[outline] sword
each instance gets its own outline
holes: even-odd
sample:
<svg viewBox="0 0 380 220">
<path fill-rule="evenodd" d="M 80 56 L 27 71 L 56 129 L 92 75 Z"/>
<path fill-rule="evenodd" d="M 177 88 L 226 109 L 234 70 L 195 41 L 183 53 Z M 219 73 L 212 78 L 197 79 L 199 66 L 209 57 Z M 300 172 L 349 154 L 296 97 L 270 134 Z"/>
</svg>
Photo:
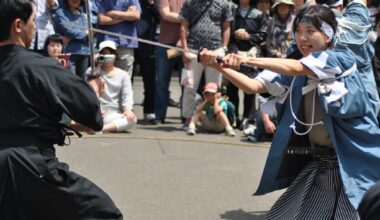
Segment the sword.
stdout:
<svg viewBox="0 0 380 220">
<path fill-rule="evenodd" d="M 140 42 L 152 45 L 158 46 L 169 49 L 173 49 L 181 52 L 190 53 L 196 55 L 199 63 L 200 59 L 199 61 L 199 55 L 200 51 L 204 48 L 201 48 L 198 52 L 198 50 L 189 49 L 185 49 L 157 42 L 140 38 L 132 36 L 125 35 L 108 31 L 103 30 L 95 28 L 90 29 L 94 32 L 110 35 L 122 38 L 124 38 L 132 40 L 136 40 Z M 258 72 L 256 67 L 251 66 L 247 64 L 241 64 L 240 66 L 240 70 L 244 72 L 252 74 Z M 219 56 L 218 55 L 216 59 L 218 63 L 222 63 L 223 57 Z"/>
</svg>

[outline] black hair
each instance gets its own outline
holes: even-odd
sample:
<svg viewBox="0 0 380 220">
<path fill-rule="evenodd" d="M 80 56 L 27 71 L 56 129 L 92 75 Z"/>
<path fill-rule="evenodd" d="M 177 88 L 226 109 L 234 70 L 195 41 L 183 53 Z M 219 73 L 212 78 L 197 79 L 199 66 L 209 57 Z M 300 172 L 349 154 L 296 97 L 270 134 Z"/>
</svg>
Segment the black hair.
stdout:
<svg viewBox="0 0 380 220">
<path fill-rule="evenodd" d="M 375 19 L 375 24 L 377 25 L 380 21 L 380 13 L 377 13 Z"/>
<path fill-rule="evenodd" d="M 64 44 L 63 37 L 61 35 L 55 34 L 51 34 L 53 35 L 49 35 L 46 39 L 44 43 L 43 51 L 43 55 L 48 56 L 49 56 L 48 51 L 48 45 L 53 42 L 56 43 L 58 43 L 62 45 L 62 49 Z"/>
<path fill-rule="evenodd" d="M 32 14 L 33 12 L 33 4 L 35 4 L 34 0 L 1 0 L 0 3 L 0 41 L 4 41 L 9 39 L 10 37 L 10 33 L 12 24 L 15 20 L 19 18 L 20 19 L 26 23 Z"/>
<path fill-rule="evenodd" d="M 63 6 L 69 8 L 69 2 L 68 1 L 70 0 L 63 0 Z M 80 2 L 80 6 L 84 8 L 85 4 L 84 0 L 81 0 Z"/>
<path fill-rule="evenodd" d="M 306 16 L 311 22 L 316 29 L 322 32 L 321 28 L 322 26 L 322 21 L 325 22 L 331 26 L 334 32 L 335 33 L 336 33 L 337 23 L 337 21 L 335 17 L 335 13 L 329 8 L 325 6 L 317 5 L 313 5 L 305 8 L 299 11 L 296 16 L 294 20 L 292 29 L 293 33 L 295 33 L 298 25 Z M 331 46 L 332 45 L 332 41 L 331 40 L 330 45 Z"/>
<path fill-rule="evenodd" d="M 340 0 L 316 0 L 316 2 L 318 5 L 322 5 L 324 4 L 330 7 L 331 9 L 331 5 L 332 5 L 338 2 Z"/>
</svg>

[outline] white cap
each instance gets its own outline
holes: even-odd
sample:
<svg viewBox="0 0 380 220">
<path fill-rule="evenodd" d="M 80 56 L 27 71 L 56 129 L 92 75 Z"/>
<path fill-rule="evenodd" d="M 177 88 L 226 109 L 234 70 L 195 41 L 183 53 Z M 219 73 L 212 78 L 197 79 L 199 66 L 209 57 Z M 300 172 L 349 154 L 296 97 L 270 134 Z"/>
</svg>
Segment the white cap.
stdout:
<svg viewBox="0 0 380 220">
<path fill-rule="evenodd" d="M 105 48 L 109 48 L 115 51 L 116 51 L 116 46 L 115 42 L 110 40 L 108 40 L 101 42 L 99 45 L 99 51 L 101 51 Z"/>
</svg>

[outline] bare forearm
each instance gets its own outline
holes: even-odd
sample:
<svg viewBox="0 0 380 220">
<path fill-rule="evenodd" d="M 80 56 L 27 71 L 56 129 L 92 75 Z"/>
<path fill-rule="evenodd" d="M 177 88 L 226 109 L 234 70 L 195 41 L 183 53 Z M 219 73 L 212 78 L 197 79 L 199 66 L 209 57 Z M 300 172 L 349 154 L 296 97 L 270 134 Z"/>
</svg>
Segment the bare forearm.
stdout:
<svg viewBox="0 0 380 220">
<path fill-rule="evenodd" d="M 205 105 L 207 102 L 205 99 L 202 103 L 197 106 L 195 111 L 197 112 L 195 113 L 199 113 L 203 111 L 201 110 L 203 110 Z"/>
<path fill-rule="evenodd" d="M 178 13 L 171 12 L 169 7 L 163 7 L 165 8 L 161 8 L 159 11 L 162 19 L 169 22 L 176 23 L 181 23 L 181 21 L 178 16 Z"/>
<path fill-rule="evenodd" d="M 231 29 L 230 24 L 229 22 L 225 22 L 223 25 L 223 47 L 227 47 L 229 43 L 231 34 Z"/>
<path fill-rule="evenodd" d="M 291 59 L 269 58 L 245 58 L 244 63 L 253 66 L 260 68 L 269 70 L 280 74 L 293 76 L 304 75 L 308 75 L 313 76 L 314 74 L 310 69 L 305 66 L 298 60 Z"/>
<path fill-rule="evenodd" d="M 246 93 L 249 94 L 262 93 L 266 92 L 266 89 L 263 84 L 259 81 L 255 79 L 250 78 L 243 74 L 232 69 L 228 68 L 219 68 L 218 70 L 232 83 L 237 87 L 241 89 Z"/>
<path fill-rule="evenodd" d="M 183 21 L 181 22 L 180 31 L 180 38 L 181 44 L 183 48 L 184 49 L 188 49 L 187 41 L 188 29 L 188 23 L 187 21 Z"/>
<path fill-rule="evenodd" d="M 117 24 L 123 22 L 123 20 L 121 19 L 114 18 L 104 15 L 99 14 L 98 19 L 99 24 L 102 25 L 112 25 Z"/>
<path fill-rule="evenodd" d="M 125 11 L 113 11 L 107 12 L 107 16 L 108 16 L 114 19 L 117 19 L 129 21 L 136 21 L 140 19 L 140 15 L 141 15 L 139 11 L 135 10 L 129 10 Z"/>
</svg>

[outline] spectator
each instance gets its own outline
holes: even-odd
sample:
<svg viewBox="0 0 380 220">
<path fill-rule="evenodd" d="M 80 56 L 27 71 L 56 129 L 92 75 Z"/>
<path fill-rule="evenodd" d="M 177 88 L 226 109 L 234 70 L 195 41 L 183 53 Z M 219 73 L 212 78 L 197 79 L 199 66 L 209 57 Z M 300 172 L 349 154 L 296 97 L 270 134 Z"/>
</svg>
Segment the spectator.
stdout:
<svg viewBox="0 0 380 220">
<path fill-rule="evenodd" d="M 88 34 L 89 35 L 87 18 L 84 6 L 84 0 L 64 0 L 62 7 L 57 10 L 55 14 L 55 22 L 57 33 L 64 37 L 65 47 L 65 53 L 71 53 L 70 60 L 70 67 L 73 73 L 82 78 L 84 78 L 85 73 L 88 66 L 89 66 L 90 52 Z"/>
<path fill-rule="evenodd" d="M 151 123 L 155 123 L 155 116 L 154 112 L 155 100 L 155 89 L 156 71 L 154 51 L 155 46 L 151 45 L 142 43 L 135 51 L 135 60 L 139 67 L 140 73 L 143 79 L 144 87 L 144 99 L 143 104 L 144 122 Z M 153 41 L 158 41 L 159 15 L 156 5 L 153 0 L 140 0 L 140 4 L 142 9 L 141 19 L 137 23 L 138 36 L 141 38 Z"/>
<path fill-rule="evenodd" d="M 258 0 L 256 4 L 256 8 L 263 13 L 263 15 L 267 17 L 267 19 L 268 21 L 271 17 L 270 8 L 271 10 L 271 0 Z"/>
<path fill-rule="evenodd" d="M 64 49 L 63 44 L 64 44 L 62 36 L 61 36 L 57 34 L 52 34 L 47 37 L 45 41 L 43 50 L 42 54 L 46 56 L 51 58 L 56 59 L 66 68 L 70 67 L 69 66 L 69 62 L 70 54 L 62 54 L 62 53 Z"/>
<path fill-rule="evenodd" d="M 189 49 L 198 50 L 203 47 L 207 47 L 213 50 L 216 50 L 220 56 L 224 56 L 230 39 L 231 28 L 229 23 L 233 20 L 232 9 L 232 3 L 225 0 L 186 0 L 180 12 L 181 25 L 180 36 L 182 45 L 185 50 Z M 216 82 L 219 86 L 221 83 L 221 75 L 214 69 L 205 66 L 197 62 L 194 55 L 187 53 L 183 53 L 183 60 L 186 69 L 192 71 L 192 82 L 189 86 L 185 86 L 184 91 L 182 105 L 182 116 L 187 119 L 183 128 L 186 130 L 191 119 L 194 113 L 196 92 L 203 72 L 205 73 L 205 83 Z"/>
<path fill-rule="evenodd" d="M 336 48 L 347 48 L 354 52 L 357 66 L 361 79 L 365 86 L 373 107 L 374 112 L 379 116 L 380 110 L 380 101 L 378 92 L 376 87 L 376 83 L 371 62 L 374 55 L 374 50 L 368 36 L 371 26 L 370 14 L 364 0 L 355 0 L 348 3 L 342 12 L 342 2 L 338 0 L 334 0 L 331 5 L 337 16 L 342 16 L 339 20 L 339 30 L 337 34 L 335 45 Z M 324 1 L 315 0 L 319 4 L 323 4 Z"/>
<path fill-rule="evenodd" d="M 254 56 L 260 57 L 262 53 L 261 45 L 266 41 L 267 17 L 260 11 L 254 8 L 254 0 L 240 0 L 238 7 L 235 11 L 234 20 L 232 23 L 232 28 L 229 46 L 229 51 L 240 54 L 244 56 Z M 242 120 L 238 120 L 238 125 L 242 130 L 248 127 L 249 124 L 253 124 L 255 120 L 255 113 L 256 109 L 255 104 L 255 94 L 251 94 L 251 95 L 244 93 L 243 116 Z M 227 92 L 229 99 L 236 107 L 237 115 L 239 112 L 239 97 L 238 93 L 239 89 L 231 83 L 228 83 Z M 248 72 L 244 74 L 254 74 Z"/>
<path fill-rule="evenodd" d="M 252 133 L 248 134 L 247 139 L 249 141 L 254 143 L 260 141 L 263 137 L 268 136 L 272 136 L 274 133 L 276 129 L 276 125 L 274 121 L 276 117 L 272 117 L 260 109 L 256 115 L 256 127 L 253 131 Z M 259 94 L 258 100 L 260 105 L 268 100 Z"/>
<path fill-rule="evenodd" d="M 276 0 L 272 7 L 273 15 L 272 19 L 268 22 L 267 37 L 266 44 L 267 56 L 271 57 L 284 58 L 289 45 L 293 42 L 294 38 L 292 31 L 291 31 L 294 18 L 295 17 L 292 13 L 293 7 L 294 9 L 294 4 L 293 0 Z"/>
<path fill-rule="evenodd" d="M 380 13 L 376 18 L 376 26 L 377 38 L 374 44 L 375 53 L 372 59 L 372 65 L 374 77 L 376 83 L 377 91 L 380 97 Z M 380 123 L 380 115 L 377 115 L 378 120 Z"/>
<path fill-rule="evenodd" d="M 99 48 L 100 55 L 98 59 L 97 73 L 100 77 L 89 80 L 89 84 L 94 88 L 99 98 L 103 116 L 104 126 L 101 132 L 124 132 L 130 129 L 137 122 L 137 118 L 133 111 L 133 94 L 131 80 L 127 72 L 114 66 L 114 62 L 117 56 L 117 48 L 115 42 L 107 40 L 100 43 Z"/>
<path fill-rule="evenodd" d="M 302 9 L 308 6 L 309 6 L 311 0 L 294 0 L 295 5 L 294 8 L 294 13 L 296 14 Z"/>
<path fill-rule="evenodd" d="M 196 135 L 196 126 L 199 121 L 206 130 L 217 132 L 221 132 L 225 130 L 227 136 L 235 136 L 235 133 L 229 121 L 227 116 L 228 112 L 228 106 L 225 100 L 221 98 L 221 94 L 218 90 L 218 85 L 214 82 L 210 82 L 205 85 L 203 94 L 204 96 L 204 101 L 197 106 L 195 110 L 195 113 L 191 119 L 188 130 L 187 129 L 187 134 L 192 135 Z"/>
<path fill-rule="evenodd" d="M 117 0 L 119 1 L 111 0 L 96 0 L 98 11 L 98 21 L 101 29 L 112 32 L 129 36 L 137 37 L 137 22 L 140 18 L 141 14 L 141 8 L 140 4 L 138 0 Z M 111 40 L 117 44 L 117 51 L 118 57 L 115 62 L 115 66 L 127 72 L 131 79 L 133 71 L 134 55 L 134 49 L 138 47 L 138 41 L 114 36 L 110 35 L 98 34 L 98 41 L 101 42 L 107 40 Z"/>
<path fill-rule="evenodd" d="M 156 70 L 157 68 L 156 76 L 155 105 L 154 107 L 156 120 L 162 123 L 166 122 L 165 121 L 168 105 L 170 98 L 170 94 L 169 87 L 170 83 L 171 75 L 176 64 L 181 70 L 183 66 L 182 56 L 168 54 L 171 50 L 161 47 L 155 47 Z M 165 44 L 169 45 L 176 46 L 179 41 L 179 36 L 180 24 L 179 13 L 182 7 L 184 0 L 158 0 L 157 3 L 160 15 L 160 29 L 159 42 Z"/>
<path fill-rule="evenodd" d="M 36 6 L 36 26 L 37 24 L 36 30 L 35 37 L 32 42 L 32 44 L 30 48 L 34 50 L 36 52 L 42 52 L 44 44 L 46 37 L 50 35 L 55 33 L 53 19 L 51 11 L 54 9 L 57 9 L 59 5 L 57 0 L 35 0 Z"/>
</svg>

